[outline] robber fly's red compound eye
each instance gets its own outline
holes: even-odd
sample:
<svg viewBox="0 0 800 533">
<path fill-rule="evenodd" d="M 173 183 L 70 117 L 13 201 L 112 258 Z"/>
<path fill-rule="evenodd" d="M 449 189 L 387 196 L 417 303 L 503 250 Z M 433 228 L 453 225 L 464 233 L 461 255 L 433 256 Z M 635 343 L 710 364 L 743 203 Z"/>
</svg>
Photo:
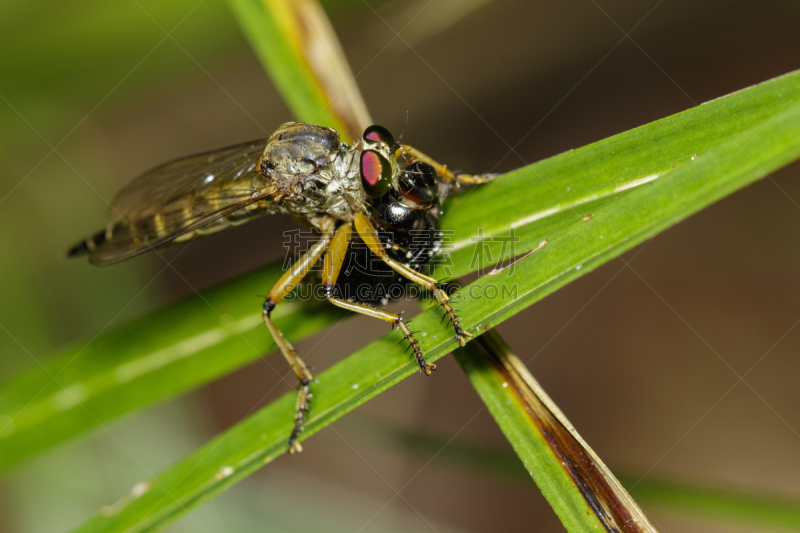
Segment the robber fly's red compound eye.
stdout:
<svg viewBox="0 0 800 533">
<path fill-rule="evenodd" d="M 386 144 L 391 150 L 395 145 L 395 141 L 391 133 L 384 127 L 377 125 L 372 125 L 365 130 L 363 137 L 366 140 L 374 142 L 381 142 Z"/>
<path fill-rule="evenodd" d="M 366 150 L 361 154 L 360 165 L 360 171 L 363 189 L 370 198 L 378 198 L 384 195 L 389 189 L 392 183 L 393 173 L 393 169 L 389 160 L 384 156 L 378 152 L 373 150 Z"/>
</svg>

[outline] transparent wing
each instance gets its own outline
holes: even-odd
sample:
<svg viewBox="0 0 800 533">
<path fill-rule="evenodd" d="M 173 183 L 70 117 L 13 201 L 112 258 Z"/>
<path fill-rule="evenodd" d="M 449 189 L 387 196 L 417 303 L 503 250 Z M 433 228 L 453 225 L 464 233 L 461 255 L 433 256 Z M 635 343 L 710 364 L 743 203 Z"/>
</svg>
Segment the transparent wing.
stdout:
<svg viewBox="0 0 800 533">
<path fill-rule="evenodd" d="M 258 140 L 183 158 L 157 167 L 135 179 L 120 191 L 112 203 L 111 214 L 114 221 L 105 231 L 98 233 L 72 249 L 70 256 L 88 252 L 91 263 L 100 264 L 115 263 L 177 240 L 181 241 L 196 234 L 209 233 L 226 227 L 232 222 L 241 222 L 249 218 L 269 213 L 269 199 L 277 191 L 258 171 L 258 161 L 268 140 Z M 258 210 L 244 208 L 260 202 Z"/>
<path fill-rule="evenodd" d="M 134 179 L 117 194 L 112 203 L 111 210 L 112 219 L 119 222 L 133 221 L 165 211 L 171 211 L 183 206 L 196 204 L 199 198 L 224 197 L 234 203 L 243 199 L 253 192 L 253 179 L 258 171 L 257 162 L 267 143 L 268 139 L 261 139 L 186 157 L 159 166 Z"/>
</svg>

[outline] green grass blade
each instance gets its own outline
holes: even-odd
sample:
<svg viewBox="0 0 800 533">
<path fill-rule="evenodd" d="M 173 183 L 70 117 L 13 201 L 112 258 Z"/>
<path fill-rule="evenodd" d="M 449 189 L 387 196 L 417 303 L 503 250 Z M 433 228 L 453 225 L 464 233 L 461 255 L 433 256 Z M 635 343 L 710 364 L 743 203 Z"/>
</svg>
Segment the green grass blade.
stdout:
<svg viewBox="0 0 800 533">
<path fill-rule="evenodd" d="M 475 335 L 496 324 L 568 282 L 733 191 L 800 156 L 800 107 L 794 90 L 788 94 L 777 113 L 743 131 L 649 184 L 630 190 L 593 212 L 593 218 L 576 222 L 550 235 L 549 244 L 495 276 L 485 276 L 463 290 L 458 305 L 466 325 Z M 79 531 L 134 531 L 155 530 L 285 452 L 294 408 L 294 393 L 289 393 L 212 441 L 143 486 L 149 489 L 119 503 L 108 516 L 98 516 Z M 393 332 L 364 348 L 319 375 L 315 391 L 315 402 L 303 440 L 380 392 L 416 372 L 416 367 L 398 343 L 399 333 Z M 421 337 L 430 360 L 435 361 L 458 346 L 451 330 L 440 324 L 440 311 L 434 308 L 414 318 L 415 329 L 427 334 Z M 659 123 L 637 130 L 643 166 L 648 164 L 647 150 L 658 150 Z M 505 298 L 483 296 L 503 285 L 512 293 Z M 535 181 L 538 172 L 535 164 L 516 173 Z M 601 142 L 586 148 L 601 156 L 605 147 Z M 520 189 L 517 181 L 505 194 L 513 194 Z M 496 192 L 502 185 L 503 179 L 490 188 Z"/>
<path fill-rule="evenodd" d="M 271 337 L 265 334 L 256 294 L 264 294 L 283 272 L 279 263 L 163 309 L 118 329 L 74 345 L 51 357 L 44 366 L 39 366 L 4 385 L 0 391 L 0 468 L 6 467 L 42 450 L 58 444 L 88 430 L 98 429 L 108 419 L 178 394 L 251 362 L 274 348 Z M 340 320 L 345 314 L 326 306 L 287 303 L 275 312 L 276 324 L 292 338 L 308 336 Z"/>
<path fill-rule="evenodd" d="M 457 360 L 527 470 L 567 530 L 573 532 L 599 530 L 629 532 L 655 531 L 643 513 L 597 456 L 579 436 L 521 363 L 494 332 L 490 331 L 478 340 L 455 352 Z"/>
<path fill-rule="evenodd" d="M 458 277 L 481 266 L 472 260 L 479 244 L 486 244 L 493 261 L 499 261 L 501 242 L 474 242 L 479 228 L 486 227 L 484 237 L 508 235 L 512 227 L 520 239 L 513 253 L 523 253 L 549 238 L 551 243 L 529 258 L 545 277 L 529 278 L 524 286 L 515 279 L 505 283 L 529 304 L 590 268 L 575 269 L 589 260 L 599 263 L 612 247 L 622 250 L 736 187 L 740 187 L 792 158 L 797 139 L 786 132 L 785 153 L 775 153 L 767 140 L 768 153 L 760 154 L 747 145 L 764 169 L 753 168 L 753 160 L 739 153 L 736 145 L 722 143 L 738 132 L 742 144 L 760 126 L 763 134 L 772 133 L 778 119 L 766 120 L 786 105 L 787 97 L 800 91 L 800 73 L 794 73 L 582 148 L 526 167 L 484 187 L 474 189 L 447 205 L 443 228 L 450 231 L 450 267 L 439 271 Z M 46 369 L 35 368 L 0 387 L 0 466 L 4 467 L 93 428 L 108 420 L 202 384 L 256 359 L 273 346 L 260 321 L 257 294 L 264 294 L 278 276 L 280 265 L 273 265 L 258 272 L 224 284 L 202 297 L 193 297 L 133 323 L 118 331 L 106 332 L 51 357 Z M 340 316 L 327 307 L 296 302 L 278 307 L 279 327 L 291 338 L 315 333 Z M 646 196 L 681 183 L 689 187 L 709 178 L 723 154 L 722 149 L 743 161 L 728 165 L 724 181 L 714 180 L 708 190 L 711 196 L 693 197 L 694 203 L 678 210 L 673 194 L 684 194 L 684 189 L 667 189 L 659 199 Z M 495 323 L 524 305 L 514 300 L 511 307 L 497 308 L 495 301 L 464 301 L 459 310 L 482 326 Z M 120 384 L 114 376 L 128 365 L 147 367 L 136 378 Z M 503 275 L 484 278 L 474 290 L 477 295 L 503 279 Z M 666 170 L 667 174 L 651 183 L 630 189 L 644 177 Z M 172 352 L 172 362 L 147 366 L 147 362 Z M 207 332 L 225 330 L 231 322 L 237 331 L 211 337 Z M 672 214 L 640 207 L 654 201 L 659 209 L 673 208 Z M 449 333 L 445 328 L 430 324 L 431 332 Z M 663 213 L 657 227 L 653 218 Z M 594 219 L 581 222 L 590 213 Z M 650 221 L 635 218 L 650 215 Z"/>
<path fill-rule="evenodd" d="M 566 223 L 580 220 L 635 184 L 666 175 L 675 170 L 703 159 L 703 155 L 712 148 L 761 123 L 784 109 L 789 101 L 800 92 L 800 71 L 783 76 L 581 148 L 541 161 L 505 175 L 502 180 L 477 189 L 454 199 L 444 210 L 442 229 L 458 229 L 457 235 L 483 236 L 486 255 L 496 261 L 510 254 L 501 254 L 511 227 L 521 240 L 515 250 L 517 254 L 532 249 Z M 455 264 L 471 262 L 475 242 L 457 239 L 448 251 Z M 453 275 L 459 276 L 466 273 L 456 268 Z"/>
<path fill-rule="evenodd" d="M 525 306 L 538 300 L 560 287 L 719 199 L 800 157 L 800 104 L 795 96 L 795 102 L 763 122 L 698 156 L 696 160 L 673 170 L 660 179 L 631 191 L 605 206 L 591 212 L 560 234 L 551 236 L 547 245 L 537 253 L 524 258 L 515 265 L 516 271 L 480 278 L 469 290 L 478 298 L 465 298 L 461 306 L 468 317 L 467 306 L 484 319 L 470 325 L 493 326 Z M 480 297 L 492 288 L 504 286 L 516 296 L 498 306 L 496 302 Z"/>
<path fill-rule="evenodd" d="M 252 46 L 292 111 L 297 120 L 330 126 L 351 140 L 359 137 L 371 120 L 342 50 L 324 13 L 316 2 L 311 0 L 228 0 Z"/>
</svg>

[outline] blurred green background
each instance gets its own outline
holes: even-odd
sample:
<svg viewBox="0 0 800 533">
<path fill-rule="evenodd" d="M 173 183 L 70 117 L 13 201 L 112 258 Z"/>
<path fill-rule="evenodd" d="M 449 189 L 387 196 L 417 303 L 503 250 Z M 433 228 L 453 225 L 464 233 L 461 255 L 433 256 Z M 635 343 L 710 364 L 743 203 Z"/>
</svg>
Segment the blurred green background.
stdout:
<svg viewBox="0 0 800 533">
<path fill-rule="evenodd" d="M 45 359 L 55 347 L 88 338 L 192 292 L 283 256 L 282 231 L 296 227 L 290 219 L 272 217 L 164 252 L 175 268 L 147 255 L 107 269 L 61 259 L 67 245 L 104 225 L 109 201 L 120 186 L 154 165 L 179 156 L 267 135 L 290 115 L 221 0 L 86 2 L 4 2 L 0 8 L 0 228 L 4 250 L 0 259 L 0 377 L 6 378 Z M 613 467 L 638 477 L 673 479 L 800 500 L 800 327 L 800 202 L 799 165 L 793 164 L 626 254 L 632 269 L 615 260 L 503 324 L 499 330 L 598 454 Z M 374 119 L 448 165 L 470 171 L 504 171 L 595 141 L 800 67 L 800 7 L 792 1 L 586 1 L 550 2 L 436 0 L 369 2 L 325 2 Z M 532 482 L 449 466 L 446 451 L 404 452 L 403 442 L 385 436 L 409 431 L 510 452 L 510 448 L 457 366 L 447 357 L 433 380 L 412 379 L 386 392 L 309 441 L 300 457 L 284 457 L 167 529 L 173 531 L 405 531 L 563 530 Z M 12 469 L 0 483 L 0 531 L 67 531 L 129 491 L 133 486 L 288 389 L 278 385 L 279 378 L 263 360 L 193 393 L 97 430 L 91 435 Z M 297 346 L 317 372 L 387 331 L 379 324 L 357 317 Z M 760 529 L 676 513 L 642 503 L 663 531 L 756 531 Z M 751 369 L 744 384 L 735 376 Z"/>
</svg>

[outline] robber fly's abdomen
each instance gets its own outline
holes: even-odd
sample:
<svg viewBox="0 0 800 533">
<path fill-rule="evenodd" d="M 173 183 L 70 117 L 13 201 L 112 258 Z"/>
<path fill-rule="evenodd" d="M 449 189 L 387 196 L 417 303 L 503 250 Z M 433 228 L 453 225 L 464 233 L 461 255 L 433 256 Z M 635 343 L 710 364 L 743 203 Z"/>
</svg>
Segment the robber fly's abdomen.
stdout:
<svg viewBox="0 0 800 533">
<path fill-rule="evenodd" d="M 188 231 L 170 239 L 169 243 L 185 242 L 199 235 L 208 235 L 264 215 L 274 213 L 277 208 L 268 198 L 248 204 L 244 207 L 207 223 L 203 220 L 204 214 L 211 213 L 239 203 L 244 199 L 252 195 L 262 195 L 270 189 L 259 174 L 251 174 L 219 188 L 215 192 L 192 198 L 183 203 L 138 218 L 109 224 L 106 228 L 72 247 L 67 253 L 68 258 L 87 253 L 91 254 L 102 247 L 124 248 L 137 247 L 141 245 L 160 245 L 159 242 L 175 234 L 178 229 L 197 224 L 197 229 Z M 90 261 L 96 264 L 104 264 L 116 262 L 100 260 L 90 256 Z"/>
</svg>

